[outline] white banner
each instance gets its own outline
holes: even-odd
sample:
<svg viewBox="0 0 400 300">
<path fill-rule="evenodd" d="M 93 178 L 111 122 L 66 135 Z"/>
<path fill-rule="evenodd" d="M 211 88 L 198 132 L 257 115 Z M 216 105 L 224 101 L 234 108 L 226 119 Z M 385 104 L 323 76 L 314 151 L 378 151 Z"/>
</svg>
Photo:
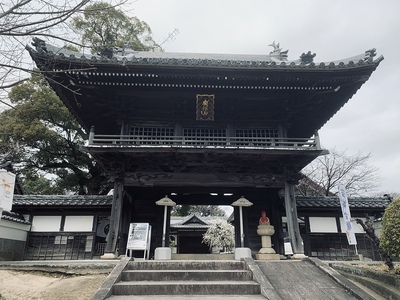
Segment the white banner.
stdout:
<svg viewBox="0 0 400 300">
<path fill-rule="evenodd" d="M 0 169 L 0 209 L 6 210 L 7 211 L 11 211 L 14 191 L 15 179 L 15 174 L 8 172 L 4 169 Z"/>
<path fill-rule="evenodd" d="M 357 243 L 354 231 L 352 226 L 350 210 L 346 190 L 344 185 L 340 184 L 338 188 L 338 194 L 341 206 L 343 218 L 345 223 L 346 229 L 346 234 L 348 241 L 349 245 L 357 245 Z"/>
</svg>

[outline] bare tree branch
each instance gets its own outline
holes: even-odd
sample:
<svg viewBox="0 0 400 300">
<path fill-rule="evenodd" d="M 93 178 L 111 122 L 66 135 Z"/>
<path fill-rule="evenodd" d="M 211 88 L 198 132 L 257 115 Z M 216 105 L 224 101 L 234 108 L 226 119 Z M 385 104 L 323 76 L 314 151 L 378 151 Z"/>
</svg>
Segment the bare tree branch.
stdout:
<svg viewBox="0 0 400 300">
<path fill-rule="evenodd" d="M 339 183 L 344 184 L 349 195 L 364 195 L 373 192 L 379 185 L 379 176 L 378 168 L 368 164 L 371 154 L 364 155 L 360 152 L 354 155 L 349 155 L 344 151 L 340 152 L 333 148 L 328 155 L 317 158 L 302 171 L 306 178 L 299 184 L 298 191 L 305 196 L 329 196 L 336 195 Z M 311 182 L 312 187 L 307 187 Z M 307 178 L 308 182 L 305 181 Z"/>
<path fill-rule="evenodd" d="M 74 45 L 81 48 L 85 48 L 74 33 L 69 26 L 69 20 L 74 16 L 83 12 L 86 5 L 93 1 L 87 0 L 17 0 L 15 1 L 3 1 L 1 5 L 0 20 L 0 61 L 0 94 L 4 94 L 9 89 L 25 81 L 33 67 L 33 63 L 28 57 L 25 47 L 34 36 L 45 38 L 55 44 L 60 43 Z M 122 4 L 126 4 L 129 0 L 114 0 L 113 7 L 121 6 Z M 1 101 L 8 106 L 10 104 Z"/>
<path fill-rule="evenodd" d="M 14 107 L 14 106 L 2 100 L 0 100 L 0 103 L 6 104 L 5 105 L 10 107 L 12 110 Z"/>
</svg>

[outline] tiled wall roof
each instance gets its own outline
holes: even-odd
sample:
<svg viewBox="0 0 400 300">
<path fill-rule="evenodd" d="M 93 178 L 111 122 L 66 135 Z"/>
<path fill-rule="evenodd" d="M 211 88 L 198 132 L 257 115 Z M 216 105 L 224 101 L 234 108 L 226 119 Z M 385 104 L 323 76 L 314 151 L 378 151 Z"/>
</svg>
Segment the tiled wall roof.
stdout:
<svg viewBox="0 0 400 300">
<path fill-rule="evenodd" d="M 341 208 L 339 198 L 335 197 L 296 197 L 297 208 Z M 384 209 L 390 204 L 391 200 L 385 197 L 383 198 L 353 198 L 349 199 L 349 204 L 350 208 L 369 208 Z"/>
<path fill-rule="evenodd" d="M 13 205 L 22 206 L 111 206 L 113 197 L 112 195 L 15 195 L 13 201 Z"/>
<path fill-rule="evenodd" d="M 14 195 L 13 205 L 20 206 L 111 206 L 113 197 L 112 195 L 36 195 Z M 300 208 L 340 208 L 340 200 L 336 197 L 296 197 L 297 206 Z M 350 208 L 379 208 L 384 209 L 390 204 L 391 199 L 386 197 L 380 198 L 350 198 L 349 201 Z"/>
<path fill-rule="evenodd" d="M 7 220 L 10 221 L 24 224 L 28 225 L 32 224 L 30 222 L 26 221 L 24 217 L 20 214 L 14 212 L 4 211 L 2 213 L 1 219 Z"/>
</svg>

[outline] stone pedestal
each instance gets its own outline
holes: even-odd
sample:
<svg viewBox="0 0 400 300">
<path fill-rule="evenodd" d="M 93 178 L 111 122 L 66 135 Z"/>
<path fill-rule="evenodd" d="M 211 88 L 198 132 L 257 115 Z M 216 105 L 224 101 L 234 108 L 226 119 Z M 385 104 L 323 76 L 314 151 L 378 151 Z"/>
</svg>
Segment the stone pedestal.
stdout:
<svg viewBox="0 0 400 300">
<path fill-rule="evenodd" d="M 103 253 L 105 254 L 101 256 L 101 259 L 111 260 L 112 259 L 117 259 L 117 256 L 113 253 Z"/>
<path fill-rule="evenodd" d="M 171 252 L 171 248 L 169 247 L 159 247 L 155 249 L 155 255 L 154 259 L 157 260 L 171 260 L 172 255 Z"/>
<path fill-rule="evenodd" d="M 262 254 L 258 253 L 256 254 L 255 255 L 257 260 L 280 260 L 280 255 L 278 254 Z"/>
<path fill-rule="evenodd" d="M 274 228 L 272 225 L 268 224 L 260 224 L 257 230 L 257 234 L 261 236 L 261 239 L 262 247 L 256 255 L 256 259 L 261 260 L 278 260 L 280 259 L 280 255 L 276 253 L 274 249 L 272 248 L 271 237 L 274 233 Z"/>
<path fill-rule="evenodd" d="M 307 257 L 306 255 L 302 253 L 298 253 L 293 255 L 292 254 L 291 259 L 296 260 L 301 260 L 308 259 L 308 255 Z"/>
<path fill-rule="evenodd" d="M 243 248 L 235 248 L 234 252 L 234 256 L 235 260 L 240 260 L 244 258 L 250 258 L 252 257 L 251 253 L 251 249 L 249 248 L 241 247 Z"/>
</svg>

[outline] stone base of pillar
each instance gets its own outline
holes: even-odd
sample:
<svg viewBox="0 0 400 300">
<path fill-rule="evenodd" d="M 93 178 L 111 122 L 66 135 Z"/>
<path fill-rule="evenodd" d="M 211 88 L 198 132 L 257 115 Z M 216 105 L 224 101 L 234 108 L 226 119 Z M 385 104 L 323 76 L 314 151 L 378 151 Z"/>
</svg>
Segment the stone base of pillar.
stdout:
<svg viewBox="0 0 400 300">
<path fill-rule="evenodd" d="M 292 254 L 291 259 L 299 260 L 306 259 L 309 257 L 301 253 L 298 253 L 293 255 Z"/>
<path fill-rule="evenodd" d="M 155 249 L 155 254 L 154 259 L 157 260 L 171 260 L 172 254 L 171 248 L 169 247 L 159 247 Z"/>
<path fill-rule="evenodd" d="M 246 248 L 242 247 L 244 248 L 235 248 L 234 251 L 234 259 L 237 260 L 241 260 L 243 258 L 250 258 L 252 257 L 251 250 L 250 248 Z"/>
<path fill-rule="evenodd" d="M 276 253 L 274 249 L 272 248 L 261 248 L 258 253 L 261 254 L 274 254 Z"/>
<path fill-rule="evenodd" d="M 101 259 L 111 260 L 112 259 L 117 259 L 117 256 L 113 253 L 103 253 L 105 254 L 101 256 Z"/>
<path fill-rule="evenodd" d="M 280 255 L 278 254 L 271 254 L 261 253 L 257 253 L 256 255 L 255 253 L 256 260 L 280 260 Z"/>
</svg>

